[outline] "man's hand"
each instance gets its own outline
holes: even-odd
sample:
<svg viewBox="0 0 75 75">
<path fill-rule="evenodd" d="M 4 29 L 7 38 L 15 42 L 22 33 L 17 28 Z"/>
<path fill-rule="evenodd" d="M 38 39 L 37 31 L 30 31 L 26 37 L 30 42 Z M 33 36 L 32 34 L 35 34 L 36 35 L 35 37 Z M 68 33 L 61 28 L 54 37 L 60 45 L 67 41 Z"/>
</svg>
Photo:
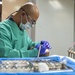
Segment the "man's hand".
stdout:
<svg viewBox="0 0 75 75">
<path fill-rule="evenodd" d="M 50 42 L 46 41 L 42 40 L 41 42 L 43 46 L 44 44 L 46 47 L 46 49 L 51 49 L 52 48 L 49 43 Z"/>
<path fill-rule="evenodd" d="M 40 55 L 44 55 L 43 54 L 45 55 L 45 53 L 47 57 L 49 54 L 49 49 L 51 49 L 51 48 L 50 44 L 46 41 L 41 41 L 41 43 L 36 45 L 35 47 L 36 49 L 37 47 L 38 51 L 41 45 Z"/>
<path fill-rule="evenodd" d="M 46 53 L 45 54 L 41 54 L 40 57 L 45 56 L 49 56 L 50 54 L 50 50 L 48 49 L 46 49 Z"/>
</svg>

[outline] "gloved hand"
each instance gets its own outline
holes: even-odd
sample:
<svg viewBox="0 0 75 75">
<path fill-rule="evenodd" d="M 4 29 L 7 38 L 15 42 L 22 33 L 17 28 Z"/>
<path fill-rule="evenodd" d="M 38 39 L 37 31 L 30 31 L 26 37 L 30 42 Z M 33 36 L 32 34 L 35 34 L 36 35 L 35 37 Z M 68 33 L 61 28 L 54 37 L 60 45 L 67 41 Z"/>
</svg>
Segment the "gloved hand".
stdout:
<svg viewBox="0 0 75 75">
<path fill-rule="evenodd" d="M 41 41 L 42 45 L 46 46 L 46 49 L 51 49 L 52 48 L 49 43 L 50 42 L 44 41 L 43 40 Z"/>
<path fill-rule="evenodd" d="M 46 53 L 46 49 L 51 49 L 51 48 L 50 44 L 46 41 L 41 41 L 39 45 L 38 43 L 35 47 L 36 49 L 37 47 L 38 51 L 41 44 L 40 56 L 42 54 L 44 54 Z"/>
<path fill-rule="evenodd" d="M 44 45 L 38 44 L 34 47 L 37 48 L 39 51 L 40 46 L 41 46 L 40 55 L 47 53 L 45 52 L 46 50 L 46 46 Z"/>
</svg>

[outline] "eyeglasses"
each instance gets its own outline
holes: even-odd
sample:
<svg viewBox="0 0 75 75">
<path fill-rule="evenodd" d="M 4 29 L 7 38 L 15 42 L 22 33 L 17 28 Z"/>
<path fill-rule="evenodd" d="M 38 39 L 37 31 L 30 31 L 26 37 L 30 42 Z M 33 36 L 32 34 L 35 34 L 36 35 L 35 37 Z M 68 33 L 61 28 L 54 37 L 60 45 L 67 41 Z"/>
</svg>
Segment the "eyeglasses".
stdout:
<svg viewBox="0 0 75 75">
<path fill-rule="evenodd" d="M 21 8 L 26 14 L 29 19 L 30 19 L 30 23 L 32 24 L 32 27 L 34 27 L 36 23 L 36 22 L 33 18 L 32 19 L 30 15 L 28 15 L 26 11 L 22 8 Z"/>
</svg>

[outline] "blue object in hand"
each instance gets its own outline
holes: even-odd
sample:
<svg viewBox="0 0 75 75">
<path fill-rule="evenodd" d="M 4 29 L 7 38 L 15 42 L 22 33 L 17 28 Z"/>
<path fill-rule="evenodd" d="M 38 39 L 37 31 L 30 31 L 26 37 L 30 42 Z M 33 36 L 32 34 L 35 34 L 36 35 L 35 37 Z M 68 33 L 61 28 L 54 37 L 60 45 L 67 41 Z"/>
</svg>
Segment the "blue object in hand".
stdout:
<svg viewBox="0 0 75 75">
<path fill-rule="evenodd" d="M 46 49 L 51 49 L 51 47 L 49 43 L 50 42 L 45 41 L 41 41 L 39 45 L 38 43 L 35 47 L 36 48 L 39 50 L 41 44 L 41 47 L 40 54 L 45 54 L 46 52 L 45 53 Z"/>
<path fill-rule="evenodd" d="M 46 50 L 46 46 L 44 45 L 42 45 L 42 42 L 41 44 L 37 44 L 35 47 L 36 49 L 37 47 L 38 51 L 41 45 L 40 55 L 47 53 L 45 52 Z"/>
<path fill-rule="evenodd" d="M 42 39 L 41 44 L 47 47 L 45 48 L 47 49 L 51 49 L 52 48 L 49 43 L 50 42 L 44 41 Z"/>
</svg>

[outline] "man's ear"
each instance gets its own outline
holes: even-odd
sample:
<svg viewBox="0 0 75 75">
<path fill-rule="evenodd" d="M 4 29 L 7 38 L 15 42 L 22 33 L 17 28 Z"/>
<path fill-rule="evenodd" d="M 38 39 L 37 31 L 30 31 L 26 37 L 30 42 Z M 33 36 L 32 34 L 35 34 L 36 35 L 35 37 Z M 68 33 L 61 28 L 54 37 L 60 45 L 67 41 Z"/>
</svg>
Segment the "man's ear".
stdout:
<svg viewBox="0 0 75 75">
<path fill-rule="evenodd" d="M 22 13 L 22 16 L 26 15 L 24 14 L 26 13 Z"/>
<path fill-rule="evenodd" d="M 26 14 L 23 10 L 22 12 L 22 16 L 24 16 Z"/>
</svg>

